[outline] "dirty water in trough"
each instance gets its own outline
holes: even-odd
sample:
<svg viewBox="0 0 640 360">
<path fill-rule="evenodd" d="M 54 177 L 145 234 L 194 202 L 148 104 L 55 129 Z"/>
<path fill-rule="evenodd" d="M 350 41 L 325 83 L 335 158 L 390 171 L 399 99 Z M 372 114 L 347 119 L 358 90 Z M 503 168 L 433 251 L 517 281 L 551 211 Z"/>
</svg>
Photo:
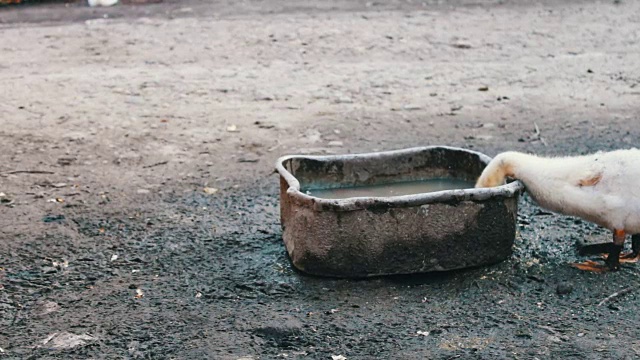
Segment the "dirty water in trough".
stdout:
<svg viewBox="0 0 640 360">
<path fill-rule="evenodd" d="M 384 197 L 410 195 L 447 190 L 473 188 L 475 182 L 456 179 L 430 179 L 421 181 L 402 182 L 365 186 L 334 188 L 326 189 L 322 188 L 318 189 L 301 190 L 309 195 L 321 198 L 334 199 L 342 199 L 354 197 Z"/>
<path fill-rule="evenodd" d="M 633 292 L 600 304 L 608 296 L 624 288 L 638 286 L 638 271 L 631 266 L 616 274 L 588 274 L 569 267 L 568 262 L 575 259 L 575 240 L 585 236 L 606 236 L 602 230 L 578 220 L 546 213 L 532 204 L 526 194 L 520 202 L 519 231 L 511 260 L 492 266 L 446 273 L 347 280 L 313 277 L 292 270 L 281 240 L 275 178 L 215 197 L 198 192 L 165 195 L 155 209 L 146 208 L 130 214 L 65 211 L 65 216 L 44 219 L 51 226 L 72 229 L 94 241 L 75 242 L 72 237 L 56 236 L 14 247 L 3 269 L 0 315 L 3 345 L 11 343 L 9 358 L 84 358 L 88 357 L 237 359 L 247 356 L 255 358 L 309 358 L 326 359 L 340 355 L 350 358 L 448 359 L 453 358 L 632 358 L 639 350 L 636 310 L 639 301 Z M 69 334 L 84 336 L 83 345 L 67 350 L 40 343 L 64 323 Z M 51 259 L 67 259 L 68 263 L 52 263 Z"/>
</svg>

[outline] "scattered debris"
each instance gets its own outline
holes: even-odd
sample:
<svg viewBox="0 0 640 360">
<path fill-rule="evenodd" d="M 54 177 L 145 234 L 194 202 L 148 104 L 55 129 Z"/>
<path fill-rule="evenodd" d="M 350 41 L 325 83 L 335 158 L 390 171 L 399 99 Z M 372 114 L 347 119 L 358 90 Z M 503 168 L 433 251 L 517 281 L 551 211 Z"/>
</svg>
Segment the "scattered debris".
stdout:
<svg viewBox="0 0 640 360">
<path fill-rule="evenodd" d="M 38 316 L 43 316 L 51 313 L 56 312 L 62 308 L 58 304 L 52 301 L 43 301 L 45 302 L 38 303 L 33 311 L 33 315 Z"/>
<path fill-rule="evenodd" d="M 347 360 L 347 358 L 342 355 L 332 355 L 332 360 Z"/>
<path fill-rule="evenodd" d="M 57 164 L 61 166 L 68 166 L 70 165 L 77 160 L 75 157 L 62 157 L 57 160 Z"/>
<path fill-rule="evenodd" d="M 614 293 L 610 295 L 604 299 L 599 303 L 598 302 L 598 306 L 601 306 L 606 304 L 611 301 L 630 293 L 637 288 L 633 286 L 624 289 L 620 291 Z"/>
<path fill-rule="evenodd" d="M 545 140 L 541 135 L 541 132 L 537 124 L 538 123 L 534 123 L 534 134 L 530 135 L 526 138 L 519 138 L 518 141 L 521 142 L 527 142 L 525 141 L 534 142 L 538 141 L 541 142 L 544 146 L 548 146 Z"/>
<path fill-rule="evenodd" d="M 421 110 L 422 108 L 421 106 L 415 105 L 405 105 L 400 108 L 393 107 L 392 106 L 391 111 L 414 111 Z"/>
<path fill-rule="evenodd" d="M 41 170 L 13 170 L 15 171 L 11 171 L 3 173 L 4 174 L 12 175 L 13 174 L 54 174 L 54 172 Z"/>
<path fill-rule="evenodd" d="M 262 129 L 268 129 L 275 128 L 275 125 L 271 124 L 266 124 L 260 121 L 255 121 L 254 124 L 255 125 Z"/>
<path fill-rule="evenodd" d="M 143 168 L 150 168 L 158 166 L 165 165 L 169 162 L 167 161 L 164 161 L 156 163 L 149 165 L 143 166 Z"/>
<path fill-rule="evenodd" d="M 4 193 L 0 192 L 0 204 L 10 205 L 11 204 L 15 201 L 14 200 L 10 198 Z"/>
<path fill-rule="evenodd" d="M 69 263 L 68 260 L 64 260 L 60 262 L 56 261 L 52 261 L 52 266 L 61 270 L 65 269 L 69 267 Z"/>
<path fill-rule="evenodd" d="M 544 283 L 546 281 L 542 277 L 531 274 L 530 274 L 525 277 L 536 282 L 540 283 Z"/>
<path fill-rule="evenodd" d="M 554 335 L 558 334 L 558 331 L 552 327 L 544 325 L 537 325 L 537 328 L 539 328 L 546 331 L 547 332 L 552 335 Z"/>
<path fill-rule="evenodd" d="M 532 338 L 532 333 L 526 328 L 520 328 L 516 330 L 515 335 L 516 337 L 525 338 Z"/>
<path fill-rule="evenodd" d="M 206 187 L 202 189 L 205 194 L 211 195 L 216 194 L 219 190 L 220 189 L 210 187 Z"/>
<path fill-rule="evenodd" d="M 455 43 L 450 45 L 453 47 L 459 49 L 471 49 L 472 47 L 471 45 L 463 43 Z"/>
<path fill-rule="evenodd" d="M 304 326 L 302 322 L 293 316 L 288 315 L 281 318 L 271 320 L 261 326 L 254 329 L 254 332 L 259 336 L 271 339 L 281 339 L 300 334 Z"/>
<path fill-rule="evenodd" d="M 545 140 L 541 136 L 541 132 L 537 124 L 537 123 L 534 122 L 535 137 L 534 140 L 538 140 L 545 146 L 547 145 Z"/>
<path fill-rule="evenodd" d="M 142 289 L 138 288 L 137 287 L 136 292 L 135 299 L 142 299 L 144 297 L 144 293 Z"/>
<path fill-rule="evenodd" d="M 110 259 L 111 262 L 116 261 L 118 259 L 118 255 L 117 254 L 113 254 Z"/>
<path fill-rule="evenodd" d="M 556 288 L 556 291 L 558 295 L 566 295 L 570 294 L 573 290 L 573 284 L 569 282 L 562 282 L 558 284 Z"/>
<path fill-rule="evenodd" d="M 335 101 L 335 103 L 340 104 L 349 104 L 353 103 L 353 99 L 347 96 L 339 96 Z"/>
<path fill-rule="evenodd" d="M 229 125 L 228 127 L 227 125 L 226 131 L 229 132 L 239 132 L 239 131 L 236 125 Z"/>
<path fill-rule="evenodd" d="M 417 335 L 421 335 L 425 337 L 429 336 L 430 332 L 428 331 L 420 331 L 420 330 L 416 332 Z"/>
<path fill-rule="evenodd" d="M 256 101 L 274 101 L 274 98 L 270 96 L 260 96 L 255 98 Z"/>
<path fill-rule="evenodd" d="M 78 335 L 72 333 L 66 332 L 58 332 L 51 334 L 41 342 L 41 344 L 36 346 L 36 348 L 44 347 L 50 349 L 56 350 L 71 349 L 80 346 L 86 345 L 88 341 L 92 341 L 96 339 L 89 335 L 84 334 Z"/>
<path fill-rule="evenodd" d="M 202 293 L 201 292 L 197 292 L 195 296 L 195 298 L 201 298 L 202 297 Z"/>
<path fill-rule="evenodd" d="M 66 219 L 64 215 L 48 215 L 42 218 L 44 223 L 61 222 Z"/>
<path fill-rule="evenodd" d="M 454 335 L 440 343 L 439 348 L 451 351 L 451 350 L 470 349 L 481 350 L 487 347 L 493 340 L 489 338 L 475 337 L 461 337 L 457 335 Z"/>
</svg>

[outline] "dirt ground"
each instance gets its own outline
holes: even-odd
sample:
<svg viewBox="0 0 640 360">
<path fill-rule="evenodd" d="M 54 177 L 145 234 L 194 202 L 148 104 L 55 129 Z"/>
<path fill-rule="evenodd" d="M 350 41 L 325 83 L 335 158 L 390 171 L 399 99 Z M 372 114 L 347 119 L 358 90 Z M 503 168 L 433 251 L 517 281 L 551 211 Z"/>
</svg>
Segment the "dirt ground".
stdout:
<svg viewBox="0 0 640 360">
<path fill-rule="evenodd" d="M 71 3 L 0 8 L 0 194 L 0 308 L 0 359 L 50 358 L 249 359 L 503 359 L 630 359 L 640 357 L 639 269 L 631 264 L 612 274 L 581 273 L 567 264 L 580 258 L 575 247 L 578 239 L 607 240 L 611 234 L 591 224 L 542 211 L 525 195 L 521 200 L 514 256 L 498 265 L 447 273 L 351 280 L 311 277 L 292 270 L 281 237 L 274 161 L 281 155 L 351 153 L 440 144 L 471 148 L 492 156 L 507 149 L 547 154 L 575 154 L 636 146 L 640 132 L 640 1 L 351 1 L 240 1 L 168 0 L 160 4 L 93 9 Z M 623 289 L 623 295 L 601 304 L 606 297 Z"/>
</svg>

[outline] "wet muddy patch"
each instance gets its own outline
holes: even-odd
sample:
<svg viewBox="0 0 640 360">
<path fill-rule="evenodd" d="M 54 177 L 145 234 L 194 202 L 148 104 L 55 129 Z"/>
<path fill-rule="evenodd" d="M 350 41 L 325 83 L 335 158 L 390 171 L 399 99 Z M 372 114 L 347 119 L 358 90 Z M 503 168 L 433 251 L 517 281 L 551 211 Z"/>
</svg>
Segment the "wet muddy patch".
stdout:
<svg viewBox="0 0 640 360">
<path fill-rule="evenodd" d="M 284 354 L 291 358 L 328 358 L 339 355 L 355 359 L 375 356 L 411 358 L 448 358 L 455 356 L 468 358 L 535 357 L 619 357 L 635 355 L 631 342 L 635 341 L 637 294 L 631 292 L 604 305 L 597 305 L 606 297 L 623 288 L 638 284 L 636 267 L 625 268 L 621 273 L 600 275 L 580 273 L 566 264 L 577 257 L 574 241 L 581 236 L 609 235 L 586 223 L 542 212 L 525 196 L 521 200 L 514 256 L 496 265 L 439 274 L 383 277 L 364 280 L 341 280 L 308 276 L 293 270 L 282 243 L 275 184 L 257 184 L 208 196 L 200 192 L 178 193 L 153 200 L 154 212 L 146 208 L 86 214 L 65 213 L 68 230 L 64 236 L 54 233 L 21 242 L 2 256 L 0 307 L 2 327 L 0 346 L 12 357 L 78 358 L 100 356 L 198 358 L 204 356 L 235 359 L 245 356 L 272 358 Z M 80 339 L 72 347 L 53 349 L 38 345 L 55 333 Z"/>
</svg>

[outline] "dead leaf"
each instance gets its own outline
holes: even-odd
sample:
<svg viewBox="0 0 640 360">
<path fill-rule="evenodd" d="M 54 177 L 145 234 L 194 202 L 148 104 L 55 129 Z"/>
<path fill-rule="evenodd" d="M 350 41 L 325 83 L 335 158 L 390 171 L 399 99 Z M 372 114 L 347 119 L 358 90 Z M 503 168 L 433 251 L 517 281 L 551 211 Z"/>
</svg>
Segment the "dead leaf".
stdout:
<svg viewBox="0 0 640 360">
<path fill-rule="evenodd" d="M 215 194 L 220 190 L 216 188 L 206 187 L 202 189 L 205 194 L 211 195 Z"/>
<path fill-rule="evenodd" d="M 237 132 L 239 131 L 236 125 L 229 125 L 228 127 L 227 125 L 227 129 L 226 127 L 227 132 Z"/>
<path fill-rule="evenodd" d="M 95 340 L 95 338 L 89 335 L 84 334 L 78 335 L 72 333 L 66 332 L 60 332 L 51 334 L 41 342 L 41 344 L 35 347 L 45 347 L 45 348 L 58 350 L 65 349 L 71 349 L 80 346 L 86 345 L 88 340 L 89 341 Z"/>
<path fill-rule="evenodd" d="M 55 267 L 62 269 L 64 269 L 68 268 L 69 264 L 68 260 L 64 260 L 60 262 L 56 261 L 52 261 L 52 266 Z"/>
<path fill-rule="evenodd" d="M 57 303 L 50 301 L 45 301 L 36 304 L 33 310 L 33 315 L 38 316 L 44 316 L 51 313 L 56 312 L 62 308 Z"/>
</svg>

